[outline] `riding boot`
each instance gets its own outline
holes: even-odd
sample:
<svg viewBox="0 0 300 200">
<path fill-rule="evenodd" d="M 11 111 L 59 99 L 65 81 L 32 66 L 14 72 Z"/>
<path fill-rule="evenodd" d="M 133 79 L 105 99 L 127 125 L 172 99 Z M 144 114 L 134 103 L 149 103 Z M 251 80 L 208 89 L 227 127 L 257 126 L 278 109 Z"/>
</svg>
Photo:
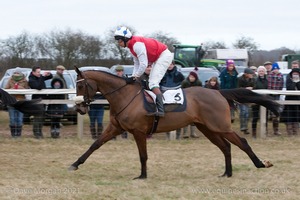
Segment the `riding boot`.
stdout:
<svg viewBox="0 0 300 200">
<path fill-rule="evenodd" d="M 183 128 L 183 138 L 186 138 L 184 139 L 189 138 L 189 136 L 187 132 L 188 128 L 188 126 L 187 126 Z"/>
<path fill-rule="evenodd" d="M 34 116 L 33 127 L 33 132 L 36 139 L 42 139 L 43 137 L 42 129 L 43 123 L 43 116 Z"/>
<path fill-rule="evenodd" d="M 294 135 L 293 134 L 293 124 L 289 122 L 287 122 L 286 125 L 286 129 L 288 136 Z"/>
<path fill-rule="evenodd" d="M 16 126 L 10 126 L 11 135 L 14 139 L 15 138 L 17 137 Z"/>
<path fill-rule="evenodd" d="M 253 128 L 252 131 L 252 137 L 256 139 L 256 133 L 257 135 L 256 131 L 256 128 Z"/>
<path fill-rule="evenodd" d="M 93 139 L 97 139 L 96 130 L 95 126 L 90 126 L 90 130 L 92 138 Z"/>
<path fill-rule="evenodd" d="M 157 111 L 157 116 L 162 117 L 164 117 L 165 112 L 164 114 L 163 98 L 163 94 L 157 94 L 156 97 L 156 104 L 158 112 Z"/>
<path fill-rule="evenodd" d="M 273 127 L 274 135 L 281 135 L 281 133 L 279 133 L 279 122 L 277 118 L 273 118 L 272 122 L 273 120 Z"/>
<path fill-rule="evenodd" d="M 195 132 L 195 125 L 190 125 L 190 134 L 191 138 L 199 138 L 199 137 Z"/>
<path fill-rule="evenodd" d="M 298 135 L 299 129 L 299 122 L 294 122 L 293 121 L 292 126 L 293 135 Z"/>
<path fill-rule="evenodd" d="M 176 140 L 180 140 L 181 129 L 177 129 L 176 132 Z"/>
<path fill-rule="evenodd" d="M 16 126 L 16 133 L 17 137 L 21 137 L 22 131 L 22 126 Z"/>
<path fill-rule="evenodd" d="M 103 129 L 103 125 L 98 125 L 96 135 L 97 138 L 99 138 L 102 133 Z"/>
<path fill-rule="evenodd" d="M 156 95 L 156 112 L 146 114 L 148 115 L 146 116 L 155 116 L 164 117 L 164 113 L 163 98 L 163 94 L 161 93 L 155 93 Z"/>
</svg>

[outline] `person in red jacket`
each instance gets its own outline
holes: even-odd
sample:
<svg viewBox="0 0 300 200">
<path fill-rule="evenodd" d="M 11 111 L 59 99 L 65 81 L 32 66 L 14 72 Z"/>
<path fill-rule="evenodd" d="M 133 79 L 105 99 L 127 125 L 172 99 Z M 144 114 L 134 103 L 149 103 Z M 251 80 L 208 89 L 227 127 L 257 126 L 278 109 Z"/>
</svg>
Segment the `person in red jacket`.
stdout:
<svg viewBox="0 0 300 200">
<path fill-rule="evenodd" d="M 172 61 L 173 57 L 172 53 L 168 49 L 166 45 L 154 39 L 138 36 L 133 36 L 129 29 L 123 26 L 118 28 L 115 32 L 114 37 L 120 47 L 128 48 L 133 56 L 134 64 L 134 68 L 132 78 L 127 81 L 132 82 L 137 78 L 143 75 L 149 63 L 153 66 L 149 76 L 149 87 L 152 92 L 156 94 L 156 101 L 157 111 L 148 115 L 153 117 L 154 115 L 162 117 L 164 116 L 163 97 L 159 87 L 159 83 L 160 83 L 168 68 Z"/>
</svg>

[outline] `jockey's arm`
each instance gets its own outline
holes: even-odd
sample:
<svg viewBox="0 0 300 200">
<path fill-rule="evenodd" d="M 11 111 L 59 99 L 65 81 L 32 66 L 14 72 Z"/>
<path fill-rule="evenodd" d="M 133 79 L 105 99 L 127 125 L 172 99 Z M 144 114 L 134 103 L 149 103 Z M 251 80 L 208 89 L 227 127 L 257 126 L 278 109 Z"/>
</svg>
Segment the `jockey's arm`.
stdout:
<svg viewBox="0 0 300 200">
<path fill-rule="evenodd" d="M 145 68 L 146 70 L 148 64 L 147 51 L 144 43 L 140 42 L 138 42 L 134 44 L 133 49 L 137 56 L 138 57 L 134 57 L 134 62 L 135 68 L 134 66 L 133 76 L 138 77 L 139 77 L 145 72 Z"/>
</svg>

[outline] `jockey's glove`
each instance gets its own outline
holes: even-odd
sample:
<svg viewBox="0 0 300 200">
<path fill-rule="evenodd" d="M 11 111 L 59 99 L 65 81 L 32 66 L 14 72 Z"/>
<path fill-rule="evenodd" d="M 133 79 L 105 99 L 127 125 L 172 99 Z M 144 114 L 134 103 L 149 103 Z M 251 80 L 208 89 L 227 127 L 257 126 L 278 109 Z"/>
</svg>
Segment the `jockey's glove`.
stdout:
<svg viewBox="0 0 300 200">
<path fill-rule="evenodd" d="M 136 77 L 132 77 L 134 76 L 130 77 L 126 77 L 125 80 L 127 84 L 131 84 L 135 82 L 136 81 Z"/>
</svg>

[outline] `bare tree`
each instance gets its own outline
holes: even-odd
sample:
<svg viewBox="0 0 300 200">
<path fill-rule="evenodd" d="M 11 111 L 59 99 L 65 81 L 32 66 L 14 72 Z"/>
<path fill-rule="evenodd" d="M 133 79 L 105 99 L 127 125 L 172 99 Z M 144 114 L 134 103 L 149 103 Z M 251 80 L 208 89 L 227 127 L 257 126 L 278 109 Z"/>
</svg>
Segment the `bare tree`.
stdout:
<svg viewBox="0 0 300 200">
<path fill-rule="evenodd" d="M 156 32 L 146 35 L 148 37 L 153 38 L 165 44 L 171 52 L 174 52 L 174 49 L 173 44 L 176 44 L 181 43 L 174 37 L 170 36 L 170 34 L 169 33 L 165 33 L 161 31 L 156 31 Z"/>
<path fill-rule="evenodd" d="M 259 45 L 256 42 L 255 43 L 253 38 L 244 36 L 240 36 L 239 39 L 238 37 L 235 43 L 233 43 L 233 47 L 239 49 L 247 49 L 249 53 L 250 52 L 254 52 L 253 51 L 258 49 Z"/>
<path fill-rule="evenodd" d="M 76 32 L 68 29 L 64 31 L 52 31 L 48 34 L 43 35 L 39 37 L 38 45 L 40 53 L 42 57 L 54 60 L 58 64 L 62 64 L 67 67 L 72 66 L 75 64 L 85 63 L 87 62 L 90 64 L 96 63 L 94 62 L 101 57 L 101 51 L 102 43 L 99 38 L 92 36 L 86 35 L 79 31 Z"/>
<path fill-rule="evenodd" d="M 10 64 L 12 65 L 19 66 L 23 66 L 31 64 L 29 61 L 36 57 L 37 53 L 35 49 L 35 44 L 34 37 L 31 36 L 26 32 L 21 33 L 21 34 L 14 37 L 10 37 L 7 39 L 2 41 L 1 48 L 1 56 L 7 59 L 10 58 L 11 62 Z"/>
<path fill-rule="evenodd" d="M 204 50 L 213 49 L 226 49 L 228 48 L 224 42 L 222 41 L 215 41 L 217 42 L 213 41 L 209 41 L 205 42 L 203 46 L 204 46 L 203 48 Z"/>
</svg>

